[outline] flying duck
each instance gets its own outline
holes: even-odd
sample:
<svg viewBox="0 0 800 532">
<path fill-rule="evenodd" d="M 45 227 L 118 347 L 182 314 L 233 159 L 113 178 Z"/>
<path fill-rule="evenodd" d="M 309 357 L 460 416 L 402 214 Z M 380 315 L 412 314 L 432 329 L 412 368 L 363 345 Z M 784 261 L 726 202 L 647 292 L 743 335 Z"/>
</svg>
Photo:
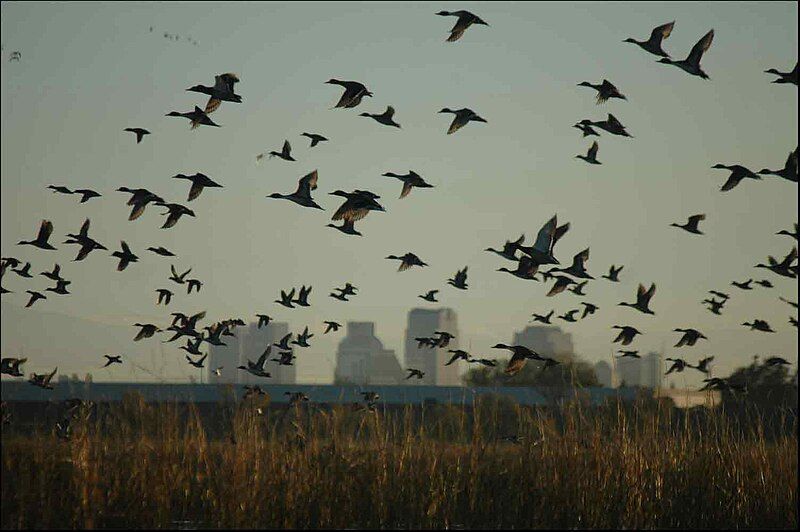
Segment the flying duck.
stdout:
<svg viewBox="0 0 800 532">
<path fill-rule="evenodd" d="M 34 277 L 30 274 L 31 263 L 30 262 L 26 262 L 24 266 L 21 268 L 16 269 L 12 268 L 11 272 L 12 271 L 18 275 L 25 278 L 30 278 Z"/>
<path fill-rule="evenodd" d="M 401 128 L 400 124 L 399 124 L 392 119 L 395 113 L 395 109 L 391 106 L 387 106 L 387 109 L 381 114 L 360 113 L 359 117 L 360 116 L 365 117 L 369 117 L 381 124 L 398 128 Z"/>
<path fill-rule="evenodd" d="M 441 113 L 450 113 L 455 115 L 447 132 L 448 135 L 457 131 L 471 121 L 475 121 L 487 123 L 487 121 L 468 108 L 463 108 L 455 111 L 448 108 L 444 108 L 438 112 Z"/>
<path fill-rule="evenodd" d="M 563 315 L 558 316 L 558 318 L 565 320 L 563 321 L 572 322 L 577 322 L 577 318 L 575 318 L 575 314 L 579 313 L 581 309 L 574 309 L 567 312 Z"/>
<path fill-rule="evenodd" d="M 508 345 L 498 343 L 492 348 L 501 349 L 506 349 L 511 350 L 513 354 L 511 358 L 510 358 L 504 371 L 507 375 L 512 376 L 519 372 L 525 365 L 528 359 L 539 360 L 544 360 L 539 354 L 525 346 L 519 345 L 510 346 Z"/>
<path fill-rule="evenodd" d="M 715 300 L 717 299 L 712 298 L 711 300 L 707 299 L 702 302 L 710 306 L 707 307 L 710 312 L 711 312 L 717 315 L 721 315 L 721 310 L 724 306 L 726 300 L 720 301 Z"/>
<path fill-rule="evenodd" d="M 546 324 L 551 324 L 551 319 L 553 316 L 555 311 L 551 310 L 548 314 L 544 315 L 540 315 L 535 313 L 532 314 L 533 318 L 530 322 L 540 322 Z"/>
<path fill-rule="evenodd" d="M 632 38 L 626 38 L 623 42 L 636 44 L 646 51 L 652 54 L 663 57 L 669 57 L 669 54 L 662 49 L 662 41 L 669 37 L 676 21 L 672 21 L 672 22 L 658 26 L 652 30 L 650 37 L 647 41 L 638 41 Z"/>
<path fill-rule="evenodd" d="M 768 258 L 768 264 L 759 263 L 755 265 L 755 267 L 768 269 L 774 273 L 789 278 L 797 278 L 797 266 L 792 264 L 798 257 L 798 251 L 796 246 L 783 259 L 780 263 L 774 257 L 770 256 Z"/>
<path fill-rule="evenodd" d="M 586 155 L 576 155 L 575 157 L 583 160 L 591 164 L 598 165 L 603 164 L 597 160 L 596 157 L 599 147 L 598 142 L 595 140 L 588 150 Z"/>
<path fill-rule="evenodd" d="M 190 268 L 181 274 L 179 276 L 174 265 L 170 265 L 171 274 L 168 279 L 178 284 L 184 284 L 186 281 L 186 276 L 193 270 Z"/>
<path fill-rule="evenodd" d="M 487 367 L 496 367 L 497 365 L 497 360 L 495 359 L 487 359 L 483 358 L 479 359 L 474 358 L 470 358 L 469 360 L 468 358 L 468 363 L 472 364 L 473 363 L 477 363 Z"/>
<path fill-rule="evenodd" d="M 381 197 L 369 191 L 356 190 L 350 193 L 341 190 L 337 190 L 328 194 L 346 198 L 345 203 L 340 206 L 334 214 L 332 218 L 333 221 L 344 220 L 349 222 L 353 222 L 361 220 L 371 211 L 378 211 L 385 212 L 385 208 L 376 201 Z M 341 228 L 331 225 L 331 227 Z"/>
<path fill-rule="evenodd" d="M 489 251 L 495 253 L 500 256 L 508 260 L 517 261 L 516 252 L 519 247 L 524 241 L 526 235 L 522 234 L 516 241 L 511 241 L 507 240 L 503 246 L 502 250 L 497 250 L 490 247 L 485 249 L 485 251 Z"/>
<path fill-rule="evenodd" d="M 311 191 L 317 189 L 318 173 L 316 169 L 314 171 L 306 175 L 299 180 L 297 189 L 294 193 L 286 195 L 278 193 L 274 193 L 268 196 L 269 198 L 286 199 L 304 207 L 309 207 L 324 210 L 322 207 L 315 203 L 311 196 Z"/>
<path fill-rule="evenodd" d="M 792 365 L 788 361 L 781 357 L 768 357 L 764 362 L 764 366 L 768 367 L 779 366 L 785 366 Z"/>
<path fill-rule="evenodd" d="M 188 215 L 194 217 L 196 217 L 193 211 L 182 205 L 175 203 L 156 202 L 156 205 L 168 208 L 168 210 L 161 214 L 167 216 L 167 218 L 161 228 L 166 229 L 173 227 L 183 215 Z"/>
<path fill-rule="evenodd" d="M 585 270 L 585 264 L 589 258 L 589 248 L 587 248 L 574 255 L 572 263 L 569 267 L 564 269 L 558 268 L 551 268 L 548 273 L 562 272 L 574 277 L 585 279 L 595 279 Z"/>
<path fill-rule="evenodd" d="M 305 132 L 300 135 L 311 139 L 310 147 L 314 147 L 321 142 L 330 140 L 321 135 L 312 133 L 307 133 Z"/>
<path fill-rule="evenodd" d="M 504 267 L 499 268 L 497 271 L 509 273 L 521 279 L 528 280 L 534 280 L 538 281 L 535 276 L 539 266 L 533 259 L 527 256 L 521 256 L 518 261 L 517 268 L 514 270 L 510 270 Z"/>
<path fill-rule="evenodd" d="M 101 368 L 105 368 L 113 364 L 122 364 L 122 356 L 120 355 L 102 355 L 107 359 L 106 364 Z"/>
<path fill-rule="evenodd" d="M 410 379 L 413 377 L 417 377 L 417 379 L 421 379 L 424 378 L 425 372 L 424 372 L 420 370 L 411 368 L 406 368 L 409 373 L 407 377 L 406 376 L 406 380 Z"/>
<path fill-rule="evenodd" d="M 184 350 L 188 353 L 195 355 L 200 355 L 202 354 L 199 349 L 203 339 L 202 337 L 197 337 L 194 342 L 190 339 L 187 339 L 187 344 L 178 348 Z"/>
<path fill-rule="evenodd" d="M 730 284 L 732 285 L 743 290 L 752 290 L 751 284 L 754 280 L 751 278 L 744 282 L 740 282 L 734 281 Z"/>
<path fill-rule="evenodd" d="M 445 366 L 449 366 L 458 360 L 462 360 L 469 361 L 470 357 L 468 352 L 463 350 L 457 349 L 455 350 L 447 350 L 451 353 L 455 353 L 453 355 L 447 363 L 445 363 Z"/>
<path fill-rule="evenodd" d="M 674 362 L 665 374 L 668 375 L 674 372 L 682 372 L 685 368 L 689 366 L 684 359 L 676 358 L 669 358 L 669 357 L 664 360 Z"/>
<path fill-rule="evenodd" d="M 366 96 L 371 97 L 374 95 L 362 83 L 354 81 L 343 81 L 335 79 L 331 79 L 324 83 L 338 85 L 345 88 L 344 92 L 334 108 L 352 108 L 358 106 L 361 102 L 362 98 Z"/>
<path fill-rule="evenodd" d="M 281 366 L 294 366 L 293 361 L 297 357 L 290 351 L 283 351 L 279 353 L 278 358 L 273 358 L 269 360 L 276 362 Z"/>
<path fill-rule="evenodd" d="M 571 284 L 575 284 L 575 281 L 565 276 L 557 275 L 558 276 L 553 276 L 556 280 L 555 284 L 554 284 L 546 295 L 549 297 L 556 295 L 562 292 Z"/>
<path fill-rule="evenodd" d="M 729 170 L 731 173 L 726 182 L 722 186 L 720 190 L 724 192 L 728 191 L 736 187 L 743 179 L 748 178 L 758 180 L 762 179 L 760 175 L 754 173 L 745 167 L 740 165 L 726 165 L 718 163 L 711 167 L 714 169 L 722 169 Z"/>
<path fill-rule="evenodd" d="M 621 342 L 622 345 L 629 345 L 635 337 L 636 335 L 643 334 L 634 327 L 626 326 L 622 326 L 616 325 L 611 328 L 620 330 L 620 332 L 616 338 L 612 343 Z"/>
<path fill-rule="evenodd" d="M 187 355 L 186 358 L 190 365 L 200 369 L 204 367 L 204 362 L 209 354 L 204 354 L 201 358 L 196 361 L 192 360 L 192 358 Z"/>
<path fill-rule="evenodd" d="M 779 170 L 772 170 L 765 168 L 758 172 L 759 175 L 774 175 L 796 183 L 798 182 L 798 159 L 797 150 L 790 152 L 783 168 Z"/>
<path fill-rule="evenodd" d="M 448 332 L 442 331 L 435 331 L 434 334 L 439 335 L 438 339 L 434 337 L 433 339 L 438 347 L 443 348 L 448 346 L 450 341 L 456 337 Z"/>
<path fill-rule="evenodd" d="M 121 187 L 116 190 L 118 191 L 132 194 L 131 198 L 128 200 L 127 205 L 132 206 L 132 209 L 128 219 L 129 221 L 133 221 L 139 218 L 143 213 L 146 207 L 150 202 L 159 203 L 163 203 L 163 198 L 153 193 L 146 189 L 130 189 L 127 187 Z"/>
<path fill-rule="evenodd" d="M 604 79 L 601 84 L 594 84 L 585 81 L 578 84 L 580 86 L 589 87 L 595 89 L 598 93 L 596 97 L 596 103 L 601 104 L 612 98 L 627 100 L 625 96 L 619 92 L 619 90 L 610 82 L 606 79 Z"/>
<path fill-rule="evenodd" d="M 603 121 L 591 121 L 587 119 L 582 120 L 580 123 L 585 125 L 597 127 L 614 135 L 634 138 L 626 130 L 624 125 L 609 112 L 607 119 Z"/>
<path fill-rule="evenodd" d="M 256 314 L 257 319 L 258 317 L 258 321 L 257 328 L 259 329 L 263 326 L 267 326 L 272 319 L 269 315 L 263 314 Z"/>
<path fill-rule="evenodd" d="M 588 136 L 600 136 L 598 132 L 595 130 L 587 123 L 580 122 L 572 126 L 582 131 L 584 138 Z"/>
<path fill-rule="evenodd" d="M 295 288 L 291 288 L 293 289 L 288 293 L 281 289 L 280 300 L 275 300 L 274 302 L 278 303 L 288 308 L 294 308 L 293 301 L 295 293 Z"/>
<path fill-rule="evenodd" d="M 49 287 L 44 290 L 46 291 L 50 291 L 57 294 L 62 295 L 66 295 L 71 293 L 66 289 L 67 285 L 71 284 L 71 281 L 64 280 L 56 281 L 56 287 Z"/>
<path fill-rule="evenodd" d="M 403 182 L 401 193 L 399 198 L 401 199 L 407 196 L 411 191 L 411 189 L 415 187 L 420 188 L 433 188 L 433 185 L 427 183 L 423 178 L 413 171 L 409 171 L 406 175 L 400 175 L 395 173 L 389 172 L 382 174 L 384 176 L 396 178 Z"/>
<path fill-rule="evenodd" d="M 196 173 L 192 175 L 176 174 L 172 179 L 184 179 L 192 182 L 187 201 L 191 201 L 197 198 L 206 187 L 217 188 L 223 188 L 223 187 L 202 173 Z"/>
<path fill-rule="evenodd" d="M 533 246 L 529 247 L 518 245 L 517 248 L 522 252 L 529 256 L 537 265 L 554 264 L 559 264 L 559 262 L 554 256 L 554 247 L 569 229 L 570 225 L 569 222 L 559 227 L 557 224 L 557 215 L 554 215 L 550 220 L 543 225 L 537 234 L 537 238 Z"/>
<path fill-rule="evenodd" d="M 291 351 L 292 349 L 290 345 L 289 346 L 289 341 L 292 337 L 292 333 L 290 332 L 283 337 L 278 343 L 274 343 L 273 345 L 283 351 Z"/>
<path fill-rule="evenodd" d="M 342 301 L 349 301 L 349 299 L 347 299 L 346 295 L 342 293 L 330 293 L 329 296 L 339 300 Z"/>
<path fill-rule="evenodd" d="M 593 304 L 585 302 L 581 302 L 581 305 L 584 305 L 584 310 L 581 319 L 585 319 L 586 317 L 595 313 L 599 308 L 599 307 Z"/>
<path fill-rule="evenodd" d="M 254 363 L 248 359 L 247 361 L 247 365 L 241 365 L 236 369 L 242 369 L 255 376 L 268 378 L 271 377 L 270 373 L 266 372 L 263 365 L 266 363 L 267 359 L 271 352 L 273 346 L 269 345 L 256 362 Z"/>
<path fill-rule="evenodd" d="M 134 133 L 136 136 L 136 140 L 137 144 L 141 142 L 144 136 L 144 135 L 148 135 L 151 133 L 147 130 L 142 128 L 125 128 L 124 131 Z"/>
<path fill-rule="evenodd" d="M 413 266 L 419 266 L 421 267 L 428 266 L 428 264 L 423 262 L 419 257 L 412 253 L 409 252 L 402 256 L 391 255 L 386 257 L 386 259 L 395 260 L 400 260 L 401 262 L 397 272 L 401 272 L 406 270 Z"/>
<path fill-rule="evenodd" d="M 468 27 L 474 24 L 490 26 L 479 17 L 468 11 L 464 10 L 454 11 L 455 12 L 445 11 L 435 13 L 440 16 L 454 16 L 458 18 L 455 24 L 451 30 L 446 42 L 454 42 L 460 39 Z"/>
<path fill-rule="evenodd" d="M 697 365 L 693 366 L 689 364 L 686 365 L 689 367 L 698 370 L 705 374 L 709 374 L 709 370 L 708 365 L 714 360 L 715 356 L 710 356 L 700 360 Z"/>
<path fill-rule="evenodd" d="M 304 284 L 299 290 L 297 299 L 292 302 L 298 305 L 305 307 L 309 307 L 310 305 L 307 300 L 312 288 L 311 286 L 306 287 Z"/>
<path fill-rule="evenodd" d="M 608 275 L 603 275 L 602 277 L 609 280 L 613 282 L 619 282 L 619 274 L 624 266 L 615 267 L 615 265 L 611 265 L 609 271 Z"/>
<path fill-rule="evenodd" d="M 418 295 L 418 297 L 423 299 L 429 302 L 439 302 L 436 298 L 436 293 L 440 292 L 438 290 L 431 290 L 422 295 Z"/>
<path fill-rule="evenodd" d="M 133 341 L 138 341 L 145 338 L 149 338 L 153 336 L 157 332 L 162 332 L 162 330 L 153 324 L 145 324 L 135 323 L 134 325 L 140 328 L 140 330 L 135 337 Z"/>
<path fill-rule="evenodd" d="M 81 261 L 93 250 L 98 249 L 107 250 L 107 248 L 88 236 L 88 232 L 90 225 L 90 220 L 87 218 L 82 225 L 78 234 L 66 234 L 69 238 L 63 243 L 68 244 L 80 244 L 81 248 L 73 261 Z"/>
<path fill-rule="evenodd" d="M 714 35 L 713 29 L 706 34 L 694 45 L 686 59 L 676 61 L 666 57 L 661 58 L 658 63 L 671 64 L 677 66 L 688 73 L 709 80 L 709 76 L 700 68 L 700 62 L 703 55 L 710 47 L 712 43 Z"/>
<path fill-rule="evenodd" d="M 160 246 L 158 247 L 150 247 L 145 250 L 153 252 L 161 256 L 168 257 L 175 257 L 176 255 L 165 248 Z"/>
<path fill-rule="evenodd" d="M 776 333 L 775 332 L 766 321 L 758 319 L 754 319 L 752 323 L 745 322 L 741 325 L 748 327 L 752 330 L 756 330 L 762 332 Z"/>
<path fill-rule="evenodd" d="M 33 385 L 40 387 L 44 389 L 54 389 L 50 383 L 52 379 L 55 375 L 58 369 L 57 367 L 49 374 L 40 374 L 32 373 L 29 378 L 28 382 Z"/>
<path fill-rule="evenodd" d="M 689 216 L 688 221 L 682 225 L 675 223 L 670 224 L 670 226 L 680 228 L 688 232 L 701 235 L 704 234 L 698 227 L 700 221 L 706 220 L 706 214 L 697 214 L 695 215 Z"/>
<path fill-rule="evenodd" d="M 775 79 L 771 83 L 784 84 L 793 84 L 798 85 L 798 66 L 796 62 L 794 69 L 789 72 L 781 72 L 774 68 L 771 68 L 763 72 L 779 76 Z"/>
<path fill-rule="evenodd" d="M 199 125 L 203 125 L 216 127 L 220 127 L 219 125 L 213 122 L 203 110 L 196 106 L 195 106 L 193 111 L 184 113 L 173 111 L 167 114 L 166 116 L 175 117 L 182 117 L 190 120 L 192 128 L 193 129 Z"/>
<path fill-rule="evenodd" d="M 730 299 L 730 295 L 714 290 L 709 290 L 708 292 L 715 296 L 719 297 L 724 300 Z"/>
<path fill-rule="evenodd" d="M 20 366 L 26 362 L 28 358 L 14 358 L 8 357 L 0 359 L 0 373 L 5 374 L 16 377 L 20 377 L 25 375 L 20 371 Z"/>
<path fill-rule="evenodd" d="M 678 342 L 673 347 L 694 346 L 696 342 L 700 339 L 708 339 L 705 335 L 699 331 L 691 328 L 687 329 L 680 328 L 676 328 L 672 331 L 684 333 Z"/>
<path fill-rule="evenodd" d="M 638 354 L 638 350 L 618 350 L 617 352 L 622 354 L 617 358 L 634 358 L 639 359 L 642 357 Z"/>
<path fill-rule="evenodd" d="M 167 289 L 157 289 L 156 291 L 158 295 L 157 306 L 163 302 L 165 306 L 169 304 L 174 293 Z"/>
<path fill-rule="evenodd" d="M 43 250 L 57 250 L 48 241 L 53 231 L 53 223 L 47 220 L 42 220 L 36 239 L 29 241 L 21 241 L 16 245 L 31 245 Z"/>
<path fill-rule="evenodd" d="M 126 269 L 130 262 L 138 262 L 138 257 L 134 254 L 133 254 L 125 241 L 121 241 L 121 251 L 116 251 L 111 254 L 111 256 L 118 258 L 119 262 L 117 267 L 117 271 L 122 271 Z"/>
<path fill-rule="evenodd" d="M 635 303 L 630 303 L 622 302 L 618 304 L 621 306 L 627 306 L 638 310 L 643 313 L 652 315 L 656 314 L 649 308 L 650 301 L 656 291 L 656 287 L 655 283 L 652 283 L 649 289 L 645 289 L 644 284 L 639 284 L 637 292 L 637 299 Z"/>
<path fill-rule="evenodd" d="M 583 296 L 587 295 L 583 291 L 583 290 L 588 283 L 588 280 L 577 284 L 573 286 L 568 287 L 568 290 L 574 293 L 575 295 L 579 296 Z"/>
<path fill-rule="evenodd" d="M 196 279 L 187 279 L 186 284 L 187 282 L 187 294 L 191 294 L 194 288 L 198 294 L 203 284 L 200 280 Z"/>
<path fill-rule="evenodd" d="M 24 308 L 28 308 L 32 306 L 37 300 L 42 299 L 46 299 L 46 296 L 42 294 L 39 292 L 28 290 L 26 290 L 27 293 L 31 295 L 31 296 L 28 302 Z"/>
<path fill-rule="evenodd" d="M 287 138 L 284 143 L 281 152 L 273 151 L 269 151 L 269 158 L 278 157 L 287 161 L 296 161 L 291 155 L 291 146 Z"/>
<path fill-rule="evenodd" d="M 783 296 L 779 296 L 779 300 L 790 305 L 791 306 L 796 309 L 798 309 L 798 303 L 794 301 L 792 301 L 782 297 Z"/>
<path fill-rule="evenodd" d="M 323 322 L 326 326 L 326 328 L 323 334 L 326 334 L 332 331 L 337 332 L 341 326 L 342 325 L 334 321 L 325 321 Z"/>
<path fill-rule="evenodd" d="M 466 283 L 467 275 L 467 265 L 462 270 L 458 270 L 452 279 L 448 279 L 448 284 L 457 288 L 465 290 L 469 287 Z"/>
</svg>

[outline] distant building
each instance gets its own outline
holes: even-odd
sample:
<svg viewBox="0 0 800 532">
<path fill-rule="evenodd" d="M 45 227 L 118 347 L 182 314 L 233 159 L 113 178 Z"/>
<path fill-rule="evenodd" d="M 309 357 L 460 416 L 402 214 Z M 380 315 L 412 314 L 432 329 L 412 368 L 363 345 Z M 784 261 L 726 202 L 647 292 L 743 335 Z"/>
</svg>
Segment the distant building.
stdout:
<svg viewBox="0 0 800 532">
<path fill-rule="evenodd" d="M 623 385 L 629 387 L 642 385 L 642 373 L 643 365 L 641 359 L 626 357 L 616 357 L 616 367 L 617 385 L 622 386 Z"/>
<path fill-rule="evenodd" d="M 371 322 L 347 322 L 347 335 L 339 343 L 336 356 L 335 378 L 337 382 L 362 385 L 392 385 L 399 384 L 403 377 L 403 372 L 393 350 L 385 350 L 382 343 L 375 335 L 375 324 Z"/>
<path fill-rule="evenodd" d="M 238 328 L 235 333 L 241 337 L 240 360 L 240 365 L 246 365 L 247 360 L 256 361 L 263 353 L 269 345 L 279 342 L 289 331 L 288 323 L 274 321 L 259 329 L 256 323 L 251 323 L 245 328 Z M 271 374 L 271 378 L 267 379 L 255 376 L 243 370 L 237 370 L 239 374 L 238 382 L 242 384 L 264 384 L 268 382 L 272 384 L 296 384 L 296 365 L 283 366 L 269 360 L 273 358 L 278 358 L 279 349 L 273 346 L 271 354 L 265 365 L 265 370 Z"/>
<path fill-rule="evenodd" d="M 265 378 L 257 377 L 243 370 L 237 369 L 241 365 L 246 365 L 247 360 L 256 361 L 263 353 L 267 346 L 278 341 L 289 332 L 287 323 L 272 322 L 258 330 L 257 323 L 251 323 L 247 326 L 234 329 L 235 336 L 221 336 L 225 346 L 210 346 L 208 360 L 206 364 L 207 372 L 206 382 L 234 384 L 294 384 L 296 380 L 296 366 L 279 366 L 276 362 L 266 361 L 265 370 L 271 374 L 271 378 Z M 218 377 L 212 373 L 216 368 L 222 366 L 221 375 Z M 276 358 L 278 350 L 273 347 L 273 353 L 269 358 Z"/>
<path fill-rule="evenodd" d="M 423 371 L 426 375 L 421 379 L 413 379 L 405 382 L 406 384 L 448 386 L 459 386 L 461 382 L 459 373 L 460 361 L 448 366 L 444 366 L 452 356 L 447 350 L 457 349 L 459 345 L 457 319 L 456 312 L 449 308 L 439 309 L 417 309 L 409 311 L 405 339 L 405 360 L 406 368 L 414 368 Z M 436 331 L 447 332 L 455 336 L 445 348 L 419 348 L 415 337 L 432 337 Z"/>
<path fill-rule="evenodd" d="M 226 345 L 222 346 L 217 346 L 213 345 L 209 346 L 208 357 L 206 362 L 207 382 L 212 382 L 234 384 L 238 383 L 240 370 L 236 369 L 240 362 L 240 338 L 238 334 L 237 336 L 222 336 L 221 339 Z M 221 375 L 218 377 L 212 373 L 217 367 L 222 367 Z"/>
<path fill-rule="evenodd" d="M 611 367 L 606 361 L 600 361 L 595 364 L 594 369 L 599 384 L 604 387 L 609 388 L 613 387 L 614 382 L 614 378 L 613 371 Z"/>
<path fill-rule="evenodd" d="M 561 359 L 574 357 L 574 348 L 571 334 L 563 332 L 559 327 L 533 326 L 528 326 L 523 331 L 515 333 L 513 338 L 512 345 L 522 345 L 534 350 L 541 355 L 551 357 L 556 357 Z"/>
<path fill-rule="evenodd" d="M 642 380 L 641 385 L 656 390 L 660 389 L 662 386 L 662 378 L 663 374 L 661 356 L 658 352 L 651 352 L 642 358 Z"/>
</svg>

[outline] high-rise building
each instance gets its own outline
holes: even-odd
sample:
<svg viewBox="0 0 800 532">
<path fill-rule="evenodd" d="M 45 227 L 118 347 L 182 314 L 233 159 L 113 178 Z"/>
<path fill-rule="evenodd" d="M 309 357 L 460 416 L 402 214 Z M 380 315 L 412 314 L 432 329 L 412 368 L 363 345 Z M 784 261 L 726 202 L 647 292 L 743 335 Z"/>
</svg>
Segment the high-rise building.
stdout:
<svg viewBox="0 0 800 532">
<path fill-rule="evenodd" d="M 543 356 L 558 358 L 559 360 L 570 359 L 574 357 L 574 348 L 571 334 L 563 332 L 560 327 L 532 326 L 528 326 L 522 331 L 514 334 L 512 345 L 523 345 L 535 351 Z"/>
<path fill-rule="evenodd" d="M 597 378 L 600 385 L 608 388 L 613 387 L 614 383 L 613 372 L 611 366 L 605 361 L 600 361 L 595 364 L 594 369 Z"/>
<path fill-rule="evenodd" d="M 237 329 L 237 335 L 241 335 L 240 365 L 246 365 L 246 360 L 256 361 L 271 344 L 279 342 L 289 331 L 288 323 L 273 321 L 259 329 L 256 323 L 251 323 L 245 328 Z M 271 354 L 264 366 L 266 371 L 272 375 L 267 379 L 255 376 L 243 370 L 238 370 L 240 374 L 238 382 L 244 384 L 296 384 L 296 365 L 287 366 L 278 364 L 269 359 L 278 358 L 280 350 L 273 346 Z M 297 350 L 292 351 L 297 355 Z"/>
<path fill-rule="evenodd" d="M 661 388 L 662 384 L 662 366 L 661 355 L 656 352 L 649 352 L 642 360 L 642 379 L 641 384 L 645 387 L 651 388 L 656 390 Z"/>
<path fill-rule="evenodd" d="M 206 362 L 206 381 L 220 383 L 237 384 L 240 370 L 236 369 L 240 362 L 240 339 L 238 335 L 236 336 L 222 336 L 221 340 L 226 344 L 221 346 L 211 345 L 208 351 L 208 358 Z M 212 373 L 217 367 L 222 367 L 220 376 L 213 375 Z"/>
<path fill-rule="evenodd" d="M 629 387 L 642 385 L 642 373 L 643 365 L 641 359 L 626 357 L 616 357 L 616 365 L 617 385 Z"/>
<path fill-rule="evenodd" d="M 408 384 L 450 386 L 460 386 L 461 382 L 459 373 L 460 361 L 448 366 L 444 366 L 452 356 L 447 350 L 459 348 L 458 331 L 456 312 L 448 308 L 434 310 L 417 308 L 410 311 L 405 336 L 405 360 L 406 368 L 419 369 L 425 373 L 423 379 L 414 379 L 404 382 Z M 455 336 L 445 348 L 418 347 L 417 337 L 432 337 L 436 331 L 447 332 Z"/>
<path fill-rule="evenodd" d="M 347 322 L 347 334 L 340 342 L 337 350 L 335 376 L 336 382 L 367 385 L 390 385 L 399 384 L 403 377 L 403 372 L 393 350 L 385 350 L 382 343 L 375 335 L 375 324 L 371 322 Z"/>
</svg>

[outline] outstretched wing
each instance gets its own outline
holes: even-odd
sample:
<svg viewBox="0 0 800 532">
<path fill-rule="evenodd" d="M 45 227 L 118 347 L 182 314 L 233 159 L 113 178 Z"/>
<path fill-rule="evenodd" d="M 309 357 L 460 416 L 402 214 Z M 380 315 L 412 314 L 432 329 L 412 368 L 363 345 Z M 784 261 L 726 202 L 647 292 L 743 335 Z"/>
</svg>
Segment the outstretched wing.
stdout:
<svg viewBox="0 0 800 532">
<path fill-rule="evenodd" d="M 693 47 L 687 59 L 689 63 L 699 64 L 703 54 L 708 50 L 712 43 L 714 35 L 714 30 L 712 29 L 697 42 Z"/>
<path fill-rule="evenodd" d="M 650 41 L 654 43 L 660 43 L 664 39 L 668 38 L 670 35 L 676 21 L 672 21 L 672 22 L 659 26 L 653 29 L 650 37 Z"/>
</svg>

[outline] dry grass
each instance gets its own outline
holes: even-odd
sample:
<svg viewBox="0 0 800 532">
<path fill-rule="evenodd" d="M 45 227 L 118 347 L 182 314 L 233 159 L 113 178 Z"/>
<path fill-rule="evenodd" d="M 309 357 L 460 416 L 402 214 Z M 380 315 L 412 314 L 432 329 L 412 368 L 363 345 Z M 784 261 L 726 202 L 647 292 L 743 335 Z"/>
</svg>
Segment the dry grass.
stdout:
<svg viewBox="0 0 800 532">
<path fill-rule="evenodd" d="M 473 410 L 448 407 L 390 413 L 353 411 L 343 406 L 324 411 L 307 405 L 284 412 L 267 409 L 259 416 L 250 403 L 229 407 L 227 436 L 210 440 L 195 409 L 128 401 L 101 416 L 74 422 L 71 440 L 64 442 L 44 430 L 33 436 L 4 434 L 2 449 L 2 528 L 174 527 L 185 521 L 192 527 L 283 528 L 685 528 L 797 528 L 797 424 L 786 435 L 768 439 L 757 424 L 742 434 L 717 413 L 697 425 L 674 423 L 672 410 L 611 407 L 600 410 L 571 405 L 550 413 L 489 401 Z M 522 444 L 504 442 L 498 435 L 521 435 Z"/>
</svg>

